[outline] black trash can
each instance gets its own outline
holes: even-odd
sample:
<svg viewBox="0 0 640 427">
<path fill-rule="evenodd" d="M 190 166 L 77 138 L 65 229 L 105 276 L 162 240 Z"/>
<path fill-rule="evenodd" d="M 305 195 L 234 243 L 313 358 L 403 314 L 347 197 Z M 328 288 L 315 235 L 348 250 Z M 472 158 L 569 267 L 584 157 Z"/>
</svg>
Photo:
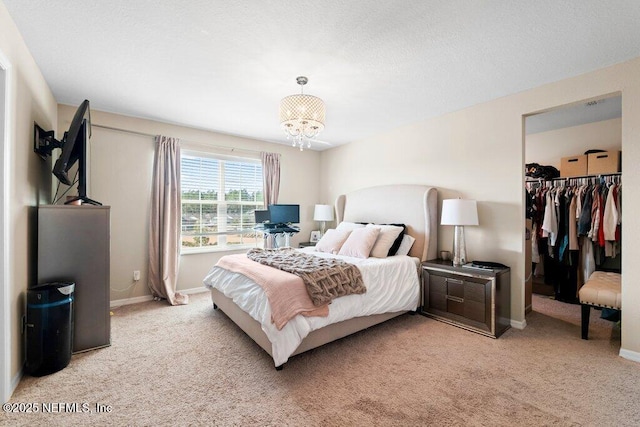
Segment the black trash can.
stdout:
<svg viewBox="0 0 640 427">
<path fill-rule="evenodd" d="M 47 283 L 28 289 L 27 294 L 26 339 L 26 372 L 33 376 L 43 376 L 60 370 L 67 366 L 71 358 L 73 339 L 74 283 L 64 282 Z"/>
</svg>

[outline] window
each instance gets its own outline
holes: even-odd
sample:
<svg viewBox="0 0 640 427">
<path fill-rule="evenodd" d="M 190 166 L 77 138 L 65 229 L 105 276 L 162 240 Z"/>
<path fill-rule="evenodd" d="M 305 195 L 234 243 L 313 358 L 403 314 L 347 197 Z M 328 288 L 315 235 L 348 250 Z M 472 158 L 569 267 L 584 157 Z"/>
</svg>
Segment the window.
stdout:
<svg viewBox="0 0 640 427">
<path fill-rule="evenodd" d="M 181 194 L 182 198 L 181 243 L 182 253 L 199 252 L 206 250 L 230 250 L 262 244 L 262 236 L 253 230 L 255 223 L 254 211 L 264 207 L 262 167 L 260 161 L 255 159 L 227 157 L 219 155 L 183 151 L 181 158 Z"/>
</svg>

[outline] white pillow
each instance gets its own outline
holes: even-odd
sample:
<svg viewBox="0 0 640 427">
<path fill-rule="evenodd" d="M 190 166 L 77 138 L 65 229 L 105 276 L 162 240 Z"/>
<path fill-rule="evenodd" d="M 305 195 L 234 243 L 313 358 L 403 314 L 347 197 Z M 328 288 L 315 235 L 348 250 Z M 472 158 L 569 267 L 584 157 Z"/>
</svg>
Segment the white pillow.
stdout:
<svg viewBox="0 0 640 427">
<path fill-rule="evenodd" d="M 411 248 L 415 241 L 415 238 L 407 234 L 405 234 L 401 243 L 396 253 L 396 255 L 408 255 L 411 249 Z"/>
<path fill-rule="evenodd" d="M 347 230 L 339 231 L 335 229 L 328 229 L 325 233 L 315 247 L 316 251 L 337 254 L 340 250 L 342 246 L 352 232 L 351 230 Z"/>
<path fill-rule="evenodd" d="M 364 228 L 366 224 L 358 224 L 358 223 L 342 221 L 336 228 L 336 230 L 340 231 L 349 230 L 353 230 L 359 228 Z"/>
<path fill-rule="evenodd" d="M 386 225 L 367 224 L 366 227 L 377 228 L 381 230 L 374 246 L 371 251 L 370 256 L 378 258 L 386 258 L 392 245 L 401 232 L 403 232 L 403 228 L 398 226 Z"/>
<path fill-rule="evenodd" d="M 379 234 L 379 230 L 374 228 L 363 227 L 354 229 L 342 246 L 338 254 L 352 257 L 363 258 L 368 258 L 371 250 L 374 245 Z"/>
</svg>

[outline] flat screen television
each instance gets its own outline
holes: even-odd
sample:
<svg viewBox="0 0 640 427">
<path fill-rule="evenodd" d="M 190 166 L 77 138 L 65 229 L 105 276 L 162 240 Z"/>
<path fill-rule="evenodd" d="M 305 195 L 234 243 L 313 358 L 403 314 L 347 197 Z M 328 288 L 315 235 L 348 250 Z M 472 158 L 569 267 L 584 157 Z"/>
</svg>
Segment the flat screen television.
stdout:
<svg viewBox="0 0 640 427">
<path fill-rule="evenodd" d="M 79 200 L 83 203 L 101 205 L 101 203 L 91 199 L 87 196 L 88 166 L 88 158 L 87 153 L 89 140 L 91 136 L 91 122 L 89 100 L 84 100 L 75 113 L 69 128 L 65 133 L 61 141 L 56 140 L 53 136 L 53 131 L 45 131 L 35 124 L 35 133 L 34 150 L 43 158 L 51 154 L 53 149 L 60 148 L 62 151 L 53 168 L 53 173 L 60 182 L 66 185 L 71 186 L 77 183 L 77 195 L 64 203 L 68 205 Z M 73 180 L 69 178 L 69 171 L 77 162 L 77 179 Z"/>
<path fill-rule="evenodd" d="M 292 224 L 300 222 L 299 217 L 299 205 L 289 204 L 273 204 L 268 206 L 270 217 L 270 224 Z"/>
</svg>

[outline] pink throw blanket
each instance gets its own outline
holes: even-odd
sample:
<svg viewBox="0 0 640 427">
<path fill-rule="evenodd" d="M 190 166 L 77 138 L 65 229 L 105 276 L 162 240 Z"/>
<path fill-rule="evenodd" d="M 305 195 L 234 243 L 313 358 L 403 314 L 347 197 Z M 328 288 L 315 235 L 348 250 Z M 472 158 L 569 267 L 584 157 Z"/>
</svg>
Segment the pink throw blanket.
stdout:
<svg viewBox="0 0 640 427">
<path fill-rule="evenodd" d="M 288 321 L 297 315 L 326 317 L 329 313 L 328 303 L 319 307 L 314 305 L 301 278 L 293 274 L 255 262 L 247 258 L 246 254 L 236 254 L 222 257 L 217 263 L 218 267 L 244 275 L 258 284 L 265 292 L 271 308 L 271 317 L 278 330 L 282 329 Z"/>
</svg>

